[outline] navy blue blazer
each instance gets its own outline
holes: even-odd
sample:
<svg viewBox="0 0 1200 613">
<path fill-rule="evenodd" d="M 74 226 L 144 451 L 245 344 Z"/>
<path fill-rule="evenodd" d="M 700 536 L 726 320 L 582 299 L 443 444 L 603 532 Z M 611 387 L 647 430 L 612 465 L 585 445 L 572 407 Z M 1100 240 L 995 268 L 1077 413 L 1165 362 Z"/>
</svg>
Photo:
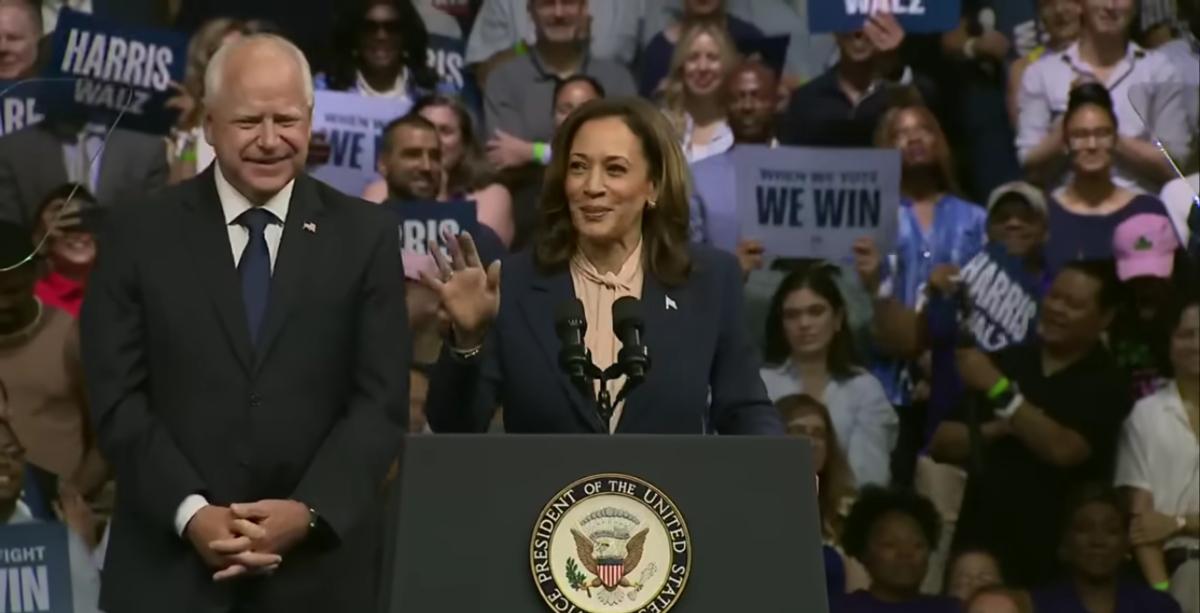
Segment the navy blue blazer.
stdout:
<svg viewBox="0 0 1200 613">
<path fill-rule="evenodd" d="M 685 285 L 668 289 L 647 272 L 642 293 L 645 340 L 652 363 L 646 380 L 628 396 L 617 433 L 661 433 L 782 434 L 785 430 L 759 376 L 759 358 L 745 329 L 742 311 L 742 279 L 734 257 L 706 246 L 691 245 L 692 270 Z M 505 431 L 525 433 L 608 433 L 598 414 L 593 400 L 580 393 L 557 364 L 561 344 L 554 329 L 557 306 L 575 297 L 569 270 L 547 275 L 536 269 L 530 250 L 504 260 L 499 313 L 479 357 L 463 361 L 444 348 L 431 380 L 426 407 L 428 421 L 436 432 L 483 432 L 487 427 L 497 406 L 502 406 Z"/>
</svg>

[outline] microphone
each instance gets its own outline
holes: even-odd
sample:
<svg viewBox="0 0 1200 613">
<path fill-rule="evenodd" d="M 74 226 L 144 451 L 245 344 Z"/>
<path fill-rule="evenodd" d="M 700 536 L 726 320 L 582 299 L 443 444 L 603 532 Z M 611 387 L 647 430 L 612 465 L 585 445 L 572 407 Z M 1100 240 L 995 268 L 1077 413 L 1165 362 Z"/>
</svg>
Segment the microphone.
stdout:
<svg viewBox="0 0 1200 613">
<path fill-rule="evenodd" d="M 616 300 L 612 306 L 614 332 L 623 345 L 618 354 L 618 363 L 628 379 L 622 394 L 643 381 L 650 367 L 650 361 L 647 347 L 642 342 L 644 331 L 644 324 L 641 314 L 641 302 L 634 298 L 627 296 Z"/>
<path fill-rule="evenodd" d="M 555 329 L 562 346 L 559 353 L 559 364 L 573 383 L 589 397 L 593 394 L 590 373 L 592 362 L 584 341 L 587 325 L 582 303 L 577 298 L 559 305 L 556 312 Z"/>
</svg>

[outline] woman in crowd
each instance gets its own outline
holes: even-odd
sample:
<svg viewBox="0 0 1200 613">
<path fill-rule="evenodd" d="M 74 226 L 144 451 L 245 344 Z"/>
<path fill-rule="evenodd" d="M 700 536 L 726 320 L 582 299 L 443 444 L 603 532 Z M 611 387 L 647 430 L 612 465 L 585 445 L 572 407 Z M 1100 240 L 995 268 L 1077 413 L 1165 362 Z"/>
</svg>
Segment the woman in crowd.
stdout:
<svg viewBox="0 0 1200 613">
<path fill-rule="evenodd" d="M 1116 183 L 1127 189 L 1157 193 L 1162 184 L 1174 177 L 1170 165 L 1152 143 L 1157 138 L 1177 158 L 1186 155 L 1190 139 L 1184 87 L 1169 59 L 1162 55 L 1144 50 L 1129 40 L 1130 26 L 1135 11 L 1134 0 L 1085 1 L 1081 28 L 1079 40 L 1058 52 L 1048 54 L 1025 70 L 1018 98 L 1018 132 L 1016 144 L 1021 161 L 1026 170 L 1041 177 L 1050 185 L 1061 185 L 1063 180 L 1064 138 L 1070 140 L 1070 125 L 1058 118 L 1070 108 L 1071 89 L 1078 83 L 1092 83 L 1110 93 L 1109 112 L 1113 117 L 1111 134 L 1104 135 L 1106 149 L 1113 158 L 1109 169 Z"/>
<path fill-rule="evenodd" d="M 92 227 L 85 225 L 81 210 L 96 207 L 95 198 L 82 186 L 74 184 L 64 184 L 47 195 L 39 208 L 37 218 L 39 227 L 37 235 L 47 235 L 44 248 L 46 270 L 35 286 L 35 295 L 46 305 L 59 308 L 78 318 L 87 278 L 96 260 L 96 245 Z"/>
<path fill-rule="evenodd" d="M 1171 325 L 1170 360 L 1174 375 L 1170 383 L 1138 402 L 1125 423 L 1119 441 L 1115 484 L 1127 493 L 1133 518 L 1131 532 L 1135 558 L 1148 582 L 1160 589 L 1169 589 L 1187 613 L 1200 612 L 1200 562 L 1193 553 L 1200 547 L 1200 479 L 1196 468 L 1200 461 L 1200 299 L 1194 294 L 1178 301 L 1167 318 Z M 1194 280 L 1189 291 L 1195 292 Z"/>
<path fill-rule="evenodd" d="M 428 36 L 423 22 L 409 0 L 357 0 L 347 4 L 340 13 L 334 35 L 335 57 L 329 71 L 316 76 L 315 88 L 353 92 L 363 96 L 392 98 L 402 103 L 397 107 L 403 110 L 419 97 L 433 93 L 437 85 L 437 75 L 426 63 Z"/>
<path fill-rule="evenodd" d="M 1129 552 L 1129 520 L 1118 500 L 1116 493 L 1106 486 L 1090 485 L 1082 488 L 1069 508 L 1059 554 L 1068 578 L 1062 583 L 1034 591 L 1032 597 L 1036 613 L 1179 613 L 1180 607 L 1169 595 L 1122 576 L 1122 565 Z"/>
<path fill-rule="evenodd" d="M 835 280 L 838 270 L 831 264 L 816 262 L 803 266 L 784 279 L 772 299 L 767 318 L 764 355 L 767 366 L 760 372 L 772 401 L 791 394 L 806 393 L 821 399 L 833 418 L 834 431 L 842 448 L 846 450 L 855 481 L 860 484 L 888 485 L 890 480 L 890 456 L 898 435 L 898 419 L 878 380 L 860 366 L 856 357 L 847 318 L 845 302 Z"/>
<path fill-rule="evenodd" d="M 441 146 L 443 173 L 439 200 L 472 200 L 476 202 L 478 221 L 492 229 L 506 246 L 512 243 L 514 228 L 511 196 L 506 187 L 497 181 L 476 138 L 472 115 L 460 101 L 454 98 L 439 95 L 423 98 L 414 106 L 412 112 L 416 112 L 436 126 Z M 362 198 L 374 202 L 381 202 L 387 198 L 387 184 L 381 179 L 367 186 Z"/>
<path fill-rule="evenodd" d="M 1052 54 L 1061 52 L 1077 40 L 1081 29 L 1082 4 L 1080 0 L 1038 0 L 1038 20 L 1045 35 L 1044 43 L 1037 46 L 1032 52 L 1015 60 L 1009 68 L 1008 81 L 1008 106 L 1012 125 L 1018 125 L 1019 119 L 1018 101 L 1025 71 L 1035 62 L 1048 53 Z"/>
<path fill-rule="evenodd" d="M 762 32 L 758 27 L 727 13 L 725 0 L 683 0 L 680 19 L 670 23 L 647 43 L 639 57 L 637 78 L 639 94 L 650 99 L 658 94 L 668 73 L 671 60 L 678 41 L 689 24 L 700 22 L 709 22 L 726 31 L 733 41 L 762 37 Z"/>
<path fill-rule="evenodd" d="M 631 98 L 595 101 L 580 108 L 560 127 L 554 145 L 556 153 L 548 169 L 541 207 L 541 231 L 532 249 L 507 259 L 502 282 L 498 263 L 484 271 L 470 236 L 447 237 L 453 264 L 435 247 L 441 278 L 423 275 L 423 282 L 437 293 L 453 331 L 433 374 L 426 411 L 435 432 L 483 431 L 499 403 L 504 406 L 504 427 L 509 432 L 783 433 L 778 413 L 768 401 L 743 324 L 740 271 L 732 255 L 688 243 L 687 167 L 664 116 L 646 101 Z M 565 375 L 559 365 L 560 342 L 555 330 L 556 314 L 586 322 L 583 344 L 602 370 L 617 361 L 618 343 L 613 330 L 613 307 L 619 297 L 635 297 L 645 323 L 642 338 L 655 364 L 624 401 L 617 393 L 626 381 L 637 385 L 638 378 L 621 377 L 607 386 L 616 399 L 611 414 L 595 410 L 596 385 L 581 372 Z"/>
<path fill-rule="evenodd" d="M 870 589 L 855 592 L 832 602 L 831 613 L 956 613 L 961 609 L 958 601 L 949 597 L 921 595 L 920 587 L 929 567 L 930 554 L 937 546 L 941 521 L 937 511 L 930 501 L 913 492 L 869 487 L 862 490 L 845 523 L 843 541 L 846 552 L 863 563 L 871 578 Z"/>
<path fill-rule="evenodd" d="M 1115 178 L 1115 169 L 1121 138 L 1117 117 L 1109 90 L 1097 83 L 1084 83 L 1071 91 L 1059 147 L 1065 145 L 1070 157 L 1071 181 L 1053 193 L 1049 205 L 1049 233 L 1046 254 L 1048 268 L 1053 272 L 1067 261 L 1111 258 L 1113 236 L 1118 224 L 1139 213 L 1167 214 L 1164 206 L 1156 197 L 1140 193 L 1120 185 Z"/>
<path fill-rule="evenodd" d="M 986 587 L 1004 585 L 1003 576 L 996 557 L 986 550 L 967 548 L 959 551 L 952 556 L 948 564 L 945 586 L 945 594 L 965 603 L 971 600 L 978 591 Z"/>
<path fill-rule="evenodd" d="M 775 403 L 782 417 L 787 434 L 805 438 L 812 447 L 814 471 L 817 477 L 818 501 L 823 536 L 827 588 L 831 597 L 863 589 L 869 585 L 869 580 L 860 564 L 844 555 L 838 543 L 844 520 L 855 495 L 854 477 L 842 448 L 834 432 L 834 426 L 827 407 L 808 394 L 791 394 L 778 399 Z"/>
<path fill-rule="evenodd" d="M 733 135 L 726 119 L 727 103 L 723 95 L 723 85 L 727 76 L 736 63 L 737 53 L 734 44 L 725 30 L 714 23 L 700 22 L 688 26 L 682 34 L 671 61 L 671 68 L 662 93 L 664 111 L 675 127 L 688 162 L 693 163 L 707 157 L 725 152 L 733 145 Z"/>
</svg>

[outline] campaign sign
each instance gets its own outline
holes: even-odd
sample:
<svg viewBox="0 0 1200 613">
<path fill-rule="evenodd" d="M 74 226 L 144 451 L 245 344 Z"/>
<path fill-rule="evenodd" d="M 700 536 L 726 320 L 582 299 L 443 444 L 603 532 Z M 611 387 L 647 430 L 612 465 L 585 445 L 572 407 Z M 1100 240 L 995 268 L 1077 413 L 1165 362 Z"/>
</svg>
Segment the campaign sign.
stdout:
<svg viewBox="0 0 1200 613">
<path fill-rule="evenodd" d="M 379 177 L 376 163 L 384 128 L 390 121 L 407 113 L 412 103 L 404 99 L 366 97 L 353 93 L 330 91 L 317 91 L 315 95 L 315 105 L 313 117 L 313 132 L 323 134 L 330 145 L 330 156 L 327 163 L 310 169 L 312 175 L 349 195 L 359 197 L 368 185 Z"/>
<path fill-rule="evenodd" d="M 808 13 L 810 31 L 814 33 L 849 32 L 860 30 L 869 15 L 877 13 L 888 13 L 893 14 L 907 33 L 934 33 L 952 30 L 958 26 L 961 12 L 961 0 L 809 0 Z"/>
<path fill-rule="evenodd" d="M 0 526 L 0 613 L 72 613 L 73 607 L 68 546 L 66 528 L 60 523 L 25 523 Z"/>
<path fill-rule="evenodd" d="M 1037 280 L 1029 275 L 1020 259 L 1011 255 L 999 244 L 990 244 L 967 263 L 960 273 L 971 303 L 969 326 L 979 347 L 986 352 L 995 352 L 1010 346 L 1024 343 L 1031 337 L 1035 328 L 1039 305 L 1039 290 Z"/>
<path fill-rule="evenodd" d="M 52 60 L 46 72 L 48 78 L 73 79 L 73 86 L 65 93 L 46 96 L 47 114 L 73 118 L 79 117 L 108 124 L 121 113 L 121 127 L 160 135 L 167 134 L 176 121 L 178 112 L 166 108 L 165 103 L 178 93 L 171 84 L 183 81 L 186 60 L 187 38 L 171 31 L 126 26 L 65 8 L 60 13 L 54 36 Z"/>
<path fill-rule="evenodd" d="M 776 147 L 739 145 L 733 152 L 737 179 L 737 194 L 742 238 L 762 242 L 769 258 L 818 258 L 840 263 L 851 262 L 853 242 L 862 237 L 873 237 L 882 254 L 890 251 L 897 235 L 900 176 L 899 152 L 895 150 Z"/>
<path fill-rule="evenodd" d="M 472 74 L 466 69 L 464 40 L 446 36 L 432 34 L 428 35 L 427 55 L 427 64 L 439 77 L 438 93 L 459 97 L 471 108 L 478 106 L 480 97 Z"/>
<path fill-rule="evenodd" d="M 40 81 L 0 81 L 0 136 L 8 134 L 39 123 L 45 117 L 41 111 L 42 105 L 38 103 L 39 96 L 42 89 Z"/>
<path fill-rule="evenodd" d="M 415 278 L 422 269 L 432 274 L 437 272 L 427 245 L 431 239 L 440 245 L 444 254 L 449 255 L 443 239 L 447 234 L 456 236 L 465 231 L 475 237 L 479 236 L 475 201 L 452 201 L 446 202 L 389 200 L 382 205 L 399 217 L 398 231 L 406 275 Z"/>
</svg>

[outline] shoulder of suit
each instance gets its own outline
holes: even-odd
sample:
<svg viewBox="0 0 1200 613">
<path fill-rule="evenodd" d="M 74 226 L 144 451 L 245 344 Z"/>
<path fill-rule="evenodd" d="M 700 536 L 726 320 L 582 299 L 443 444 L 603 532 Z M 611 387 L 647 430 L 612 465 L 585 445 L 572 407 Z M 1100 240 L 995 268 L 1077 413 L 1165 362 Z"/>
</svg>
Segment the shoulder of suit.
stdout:
<svg viewBox="0 0 1200 613">
<path fill-rule="evenodd" d="M 357 197 L 348 195 L 333 187 L 309 175 L 301 175 L 296 178 L 297 183 L 295 189 L 301 187 L 301 183 L 308 183 L 308 188 L 312 189 L 324 207 L 337 213 L 346 215 L 370 224 L 385 224 L 390 225 L 395 222 L 395 215 L 381 206 L 366 201 Z"/>
<path fill-rule="evenodd" d="M 689 243 L 689 250 L 692 262 L 692 268 L 691 279 L 710 277 L 719 277 L 723 274 L 728 274 L 730 270 L 737 270 L 738 266 L 735 256 L 728 252 L 702 243 Z"/>
</svg>

